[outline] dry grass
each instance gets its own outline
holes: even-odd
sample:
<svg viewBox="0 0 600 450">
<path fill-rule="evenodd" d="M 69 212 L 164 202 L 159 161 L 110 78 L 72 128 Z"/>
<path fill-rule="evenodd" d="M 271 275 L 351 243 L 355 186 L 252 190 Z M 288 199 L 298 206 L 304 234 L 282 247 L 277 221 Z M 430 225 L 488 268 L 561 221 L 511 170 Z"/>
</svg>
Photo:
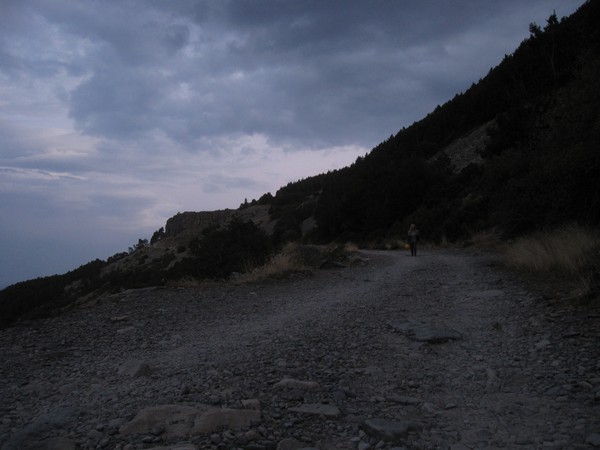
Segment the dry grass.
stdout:
<svg viewBox="0 0 600 450">
<path fill-rule="evenodd" d="M 505 253 L 507 264 L 514 268 L 536 274 L 551 274 L 557 278 L 570 279 L 578 292 L 587 297 L 594 297 L 600 294 L 600 235 L 598 231 L 576 225 L 568 225 L 550 232 L 542 232 L 526 237 L 521 238 L 506 248 Z"/>
<path fill-rule="evenodd" d="M 359 247 L 351 241 L 342 246 L 332 246 L 326 247 L 310 245 L 302 245 L 295 243 L 288 244 L 266 264 L 246 271 L 234 280 L 236 283 L 249 283 L 269 279 L 285 278 L 294 273 L 310 273 L 322 268 L 331 267 L 342 267 L 362 259 L 352 257 L 359 252 Z"/>
<path fill-rule="evenodd" d="M 344 245 L 344 251 L 351 254 L 353 253 L 357 253 L 359 250 L 359 249 L 358 245 L 352 242 L 346 242 Z"/>
<path fill-rule="evenodd" d="M 586 263 L 589 257 L 589 251 L 600 244 L 600 235 L 595 231 L 575 225 L 569 225 L 550 232 L 542 232 L 526 237 L 521 238 L 507 248 L 505 253 L 509 264 L 513 267 L 533 272 L 556 271 L 567 274 L 577 274 Z"/>
<path fill-rule="evenodd" d="M 301 272 L 306 272 L 310 270 L 310 266 L 299 257 L 300 246 L 292 243 L 285 246 L 282 251 L 274 256 L 265 264 L 248 271 L 240 276 L 235 281 L 241 283 L 249 283 L 271 278 L 282 278 L 292 273 Z"/>
</svg>

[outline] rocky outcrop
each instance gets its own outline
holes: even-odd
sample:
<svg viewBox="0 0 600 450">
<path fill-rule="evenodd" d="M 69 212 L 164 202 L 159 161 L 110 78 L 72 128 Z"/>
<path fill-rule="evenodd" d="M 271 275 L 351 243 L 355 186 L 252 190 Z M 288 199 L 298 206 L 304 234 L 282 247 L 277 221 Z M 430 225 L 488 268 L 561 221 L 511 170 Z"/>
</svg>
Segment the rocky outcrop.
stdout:
<svg viewBox="0 0 600 450">
<path fill-rule="evenodd" d="M 489 140 L 488 130 L 495 125 L 495 121 L 490 121 L 461 138 L 457 139 L 437 154 L 431 159 L 435 160 L 444 154 L 448 158 L 453 169 L 457 174 L 470 164 L 482 165 L 484 161 L 481 155 Z"/>
<path fill-rule="evenodd" d="M 272 233 L 273 225 L 268 212 L 269 210 L 269 205 L 258 205 L 236 210 L 228 209 L 212 211 L 188 212 L 179 213 L 167 220 L 165 228 L 165 237 L 174 237 L 179 235 L 184 232 L 198 233 L 210 226 L 217 226 L 225 224 L 235 216 L 245 221 L 253 221 L 255 224 L 268 233 Z"/>
<path fill-rule="evenodd" d="M 167 220 L 165 228 L 165 235 L 168 237 L 174 237 L 186 230 L 192 230 L 201 231 L 206 228 L 213 225 L 218 225 L 224 223 L 234 215 L 234 210 L 227 209 L 223 210 L 198 212 L 187 212 L 179 213 Z"/>
</svg>

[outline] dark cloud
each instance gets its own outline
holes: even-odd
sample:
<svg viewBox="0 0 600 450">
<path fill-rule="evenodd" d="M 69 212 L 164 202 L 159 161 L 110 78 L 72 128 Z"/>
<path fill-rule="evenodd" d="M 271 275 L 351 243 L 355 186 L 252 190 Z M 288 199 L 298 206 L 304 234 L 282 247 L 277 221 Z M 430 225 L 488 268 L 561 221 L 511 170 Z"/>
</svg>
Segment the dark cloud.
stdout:
<svg viewBox="0 0 600 450">
<path fill-rule="evenodd" d="M 233 133 L 263 133 L 274 139 L 295 142 L 310 146 L 341 145 L 359 142 L 363 145 L 372 144 L 414 120 L 474 81 L 471 73 L 451 64 L 462 56 L 449 53 L 447 47 L 469 32 L 473 34 L 474 42 L 461 41 L 461 53 L 477 60 L 486 49 L 478 48 L 477 34 L 487 32 L 488 22 L 504 16 L 508 21 L 515 2 L 486 3 L 471 1 L 447 2 L 428 1 L 415 4 L 391 1 L 365 3 L 356 1 L 328 2 L 233 1 L 229 2 L 186 3 L 170 9 L 164 4 L 129 12 L 110 3 L 105 12 L 79 8 L 75 12 L 62 10 L 48 14 L 73 34 L 90 40 L 93 44 L 89 59 L 89 78 L 70 95 L 70 114 L 83 132 L 116 138 L 137 138 L 143 133 L 158 129 L 174 139 L 192 142 L 199 137 L 227 135 Z M 500 52 L 495 60 L 487 57 L 489 66 L 478 68 L 479 76 L 500 58 Z M 187 98 L 172 95 L 185 86 Z M 520 36 L 527 36 L 525 23 Z M 514 39 L 506 49 L 514 47 Z"/>
</svg>

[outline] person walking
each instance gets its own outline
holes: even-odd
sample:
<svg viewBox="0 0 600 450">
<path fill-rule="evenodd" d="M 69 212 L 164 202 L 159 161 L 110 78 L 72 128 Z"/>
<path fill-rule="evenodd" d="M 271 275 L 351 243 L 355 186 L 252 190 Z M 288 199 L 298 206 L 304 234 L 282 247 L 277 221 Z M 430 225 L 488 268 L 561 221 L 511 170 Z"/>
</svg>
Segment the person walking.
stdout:
<svg viewBox="0 0 600 450">
<path fill-rule="evenodd" d="M 416 224 L 411 224 L 411 225 L 408 232 L 408 239 L 410 246 L 411 252 L 411 256 L 417 256 L 417 243 L 419 236 L 419 232 L 416 226 Z"/>
</svg>

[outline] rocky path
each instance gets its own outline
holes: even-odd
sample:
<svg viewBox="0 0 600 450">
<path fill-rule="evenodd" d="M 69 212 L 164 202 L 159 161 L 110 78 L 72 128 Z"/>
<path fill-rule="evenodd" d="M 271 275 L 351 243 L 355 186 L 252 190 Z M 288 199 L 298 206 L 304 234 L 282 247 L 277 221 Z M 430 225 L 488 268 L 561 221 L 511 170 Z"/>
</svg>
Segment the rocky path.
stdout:
<svg viewBox="0 0 600 450">
<path fill-rule="evenodd" d="M 413 259 L 400 252 L 367 252 L 368 265 L 320 272 L 312 276 L 254 285 L 222 285 L 191 289 L 152 289 L 125 292 L 73 310 L 61 316 L 0 331 L 0 448 L 5 449 L 280 449 L 514 449 L 580 449 L 600 447 L 600 315 L 594 310 L 559 303 L 552 305 L 526 290 L 500 268 L 495 255 L 433 250 Z"/>
</svg>

